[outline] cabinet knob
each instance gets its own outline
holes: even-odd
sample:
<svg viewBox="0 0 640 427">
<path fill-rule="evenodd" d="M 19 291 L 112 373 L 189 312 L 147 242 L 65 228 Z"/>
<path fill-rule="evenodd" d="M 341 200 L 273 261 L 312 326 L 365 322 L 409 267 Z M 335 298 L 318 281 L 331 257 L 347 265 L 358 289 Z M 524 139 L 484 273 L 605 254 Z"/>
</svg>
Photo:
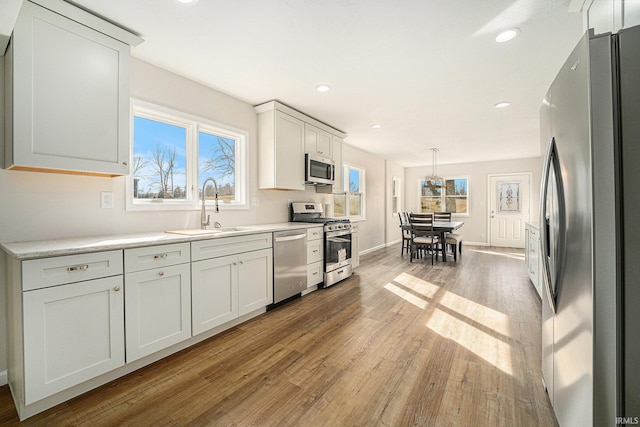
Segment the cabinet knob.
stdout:
<svg viewBox="0 0 640 427">
<path fill-rule="evenodd" d="M 115 288 L 114 286 L 114 291 L 118 292 L 122 289 L 118 286 L 116 286 Z"/>
<path fill-rule="evenodd" d="M 166 274 L 162 271 L 158 273 L 160 277 L 161 276 L 164 276 Z"/>
<path fill-rule="evenodd" d="M 128 162 L 124 161 L 122 164 L 125 166 L 129 165 L 128 164 Z"/>
<path fill-rule="evenodd" d="M 240 261 L 240 264 L 245 264 L 245 261 Z"/>
</svg>

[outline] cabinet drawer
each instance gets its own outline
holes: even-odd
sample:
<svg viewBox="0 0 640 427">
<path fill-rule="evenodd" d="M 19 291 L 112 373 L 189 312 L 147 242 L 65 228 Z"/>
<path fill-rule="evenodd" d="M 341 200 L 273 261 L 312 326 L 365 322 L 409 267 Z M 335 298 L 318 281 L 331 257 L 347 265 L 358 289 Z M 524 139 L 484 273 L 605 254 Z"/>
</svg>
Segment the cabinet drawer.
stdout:
<svg viewBox="0 0 640 427">
<path fill-rule="evenodd" d="M 318 228 L 313 228 L 307 229 L 307 241 L 310 241 L 320 239 L 324 238 L 323 237 L 323 228 L 321 227 L 316 227 Z"/>
<path fill-rule="evenodd" d="M 531 236 L 530 235 L 528 248 L 529 252 L 529 257 L 535 259 L 537 259 L 538 255 L 539 245 L 539 241 L 536 237 L 535 239 Z"/>
<path fill-rule="evenodd" d="M 316 262 L 307 266 L 307 283 L 309 287 L 316 285 L 323 282 L 323 263 L 322 261 Z"/>
<path fill-rule="evenodd" d="M 234 254 L 269 248 L 272 247 L 272 233 L 262 233 L 232 237 L 219 238 L 197 241 L 191 243 L 191 260 L 196 261 Z"/>
<path fill-rule="evenodd" d="M 532 227 L 529 227 L 529 232 L 530 238 L 538 240 L 539 238 L 539 230 Z"/>
<path fill-rule="evenodd" d="M 307 243 L 307 264 L 318 262 L 323 260 L 323 240 L 315 240 Z"/>
<path fill-rule="evenodd" d="M 22 287 L 23 291 L 38 289 L 62 284 L 71 283 L 123 274 L 123 257 L 121 249 L 113 251 L 45 258 L 23 261 L 22 266 L 23 283 Z"/>
<path fill-rule="evenodd" d="M 186 263 L 190 262 L 190 243 L 178 243 L 173 244 L 127 249 L 124 252 L 124 267 L 126 273 Z"/>
</svg>

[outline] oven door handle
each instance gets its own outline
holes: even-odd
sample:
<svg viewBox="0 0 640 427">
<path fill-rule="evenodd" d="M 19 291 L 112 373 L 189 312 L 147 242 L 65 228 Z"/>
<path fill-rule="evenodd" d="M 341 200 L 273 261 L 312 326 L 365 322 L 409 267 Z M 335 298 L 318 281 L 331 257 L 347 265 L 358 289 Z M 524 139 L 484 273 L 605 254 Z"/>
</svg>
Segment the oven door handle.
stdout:
<svg viewBox="0 0 640 427">
<path fill-rule="evenodd" d="M 326 234 L 327 237 L 332 237 L 345 235 L 350 234 L 352 234 L 352 230 L 350 229 L 345 229 L 343 230 L 337 230 L 327 231 Z"/>
</svg>

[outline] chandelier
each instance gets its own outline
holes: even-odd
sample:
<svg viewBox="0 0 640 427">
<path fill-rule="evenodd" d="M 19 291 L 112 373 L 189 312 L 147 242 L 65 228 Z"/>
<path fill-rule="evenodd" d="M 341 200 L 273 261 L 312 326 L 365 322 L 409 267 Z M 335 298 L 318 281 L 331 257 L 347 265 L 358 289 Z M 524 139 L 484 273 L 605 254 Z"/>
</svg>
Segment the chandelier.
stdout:
<svg viewBox="0 0 640 427">
<path fill-rule="evenodd" d="M 431 148 L 433 161 L 432 166 L 432 176 L 426 176 L 424 181 L 423 188 L 423 196 L 440 196 L 443 185 L 444 180 L 437 175 L 437 152 L 440 151 L 436 148 Z"/>
</svg>

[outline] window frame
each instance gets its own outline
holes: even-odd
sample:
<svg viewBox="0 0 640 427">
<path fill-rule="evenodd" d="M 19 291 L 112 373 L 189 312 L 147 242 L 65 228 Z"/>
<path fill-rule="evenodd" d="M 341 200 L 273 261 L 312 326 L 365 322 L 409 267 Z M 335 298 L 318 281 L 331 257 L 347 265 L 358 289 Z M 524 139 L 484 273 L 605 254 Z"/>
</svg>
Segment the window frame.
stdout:
<svg viewBox="0 0 640 427">
<path fill-rule="evenodd" d="M 441 207 L 444 207 L 446 210 L 446 203 L 447 197 L 455 197 L 462 198 L 458 196 L 447 196 L 446 189 L 446 182 L 453 180 L 459 180 L 463 179 L 466 180 L 467 193 L 466 197 L 467 201 L 467 208 L 466 212 L 458 213 L 452 212 L 452 217 L 470 217 L 470 203 L 469 203 L 471 191 L 470 190 L 470 180 L 469 176 L 449 176 L 442 178 L 443 184 L 441 195 L 440 194 L 439 198 L 441 202 Z M 428 212 L 422 210 L 422 199 L 425 198 L 433 199 L 437 199 L 437 197 L 431 196 L 422 196 L 422 184 L 425 180 L 419 177 L 417 186 L 418 190 L 417 204 L 419 212 Z"/>
<path fill-rule="evenodd" d="M 334 194 L 334 201 L 336 196 L 345 197 L 345 215 L 339 218 L 347 218 L 354 221 L 365 220 L 366 218 L 366 169 L 363 167 L 355 165 L 350 163 L 344 162 L 342 166 L 342 176 L 341 189 L 342 191 Z M 351 170 L 357 170 L 359 175 L 359 192 L 349 192 L 349 178 Z M 360 201 L 361 207 L 359 215 L 350 215 L 351 202 L 352 194 L 356 194 L 360 195 Z"/>
<path fill-rule="evenodd" d="M 248 176 L 248 150 L 249 136 L 248 132 L 231 126 L 137 99 L 131 97 L 130 106 L 130 146 L 129 161 L 133 166 L 134 150 L 134 117 L 140 117 L 186 128 L 186 183 L 186 199 L 173 200 L 169 199 L 134 199 L 134 179 L 133 170 L 126 178 L 126 211 L 153 211 L 200 210 L 202 204 L 199 195 L 198 170 L 199 132 L 222 136 L 236 141 L 235 160 L 235 203 L 219 203 L 220 210 L 242 210 L 249 209 Z M 213 206 L 214 201 L 206 200 L 206 206 Z"/>
</svg>

